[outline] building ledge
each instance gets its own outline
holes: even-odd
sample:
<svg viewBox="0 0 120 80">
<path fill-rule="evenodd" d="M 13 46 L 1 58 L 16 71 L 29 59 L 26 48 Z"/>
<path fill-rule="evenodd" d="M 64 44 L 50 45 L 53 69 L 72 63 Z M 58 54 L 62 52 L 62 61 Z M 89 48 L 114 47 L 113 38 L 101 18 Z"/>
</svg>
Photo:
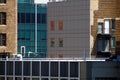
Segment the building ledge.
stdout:
<svg viewBox="0 0 120 80">
<path fill-rule="evenodd" d="M 104 37 L 111 38 L 111 34 L 99 34 L 98 32 L 97 37 Z"/>
<path fill-rule="evenodd" d="M 98 51 L 96 57 L 110 57 L 111 56 L 111 52 L 109 50 L 108 52 L 102 51 Z"/>
</svg>

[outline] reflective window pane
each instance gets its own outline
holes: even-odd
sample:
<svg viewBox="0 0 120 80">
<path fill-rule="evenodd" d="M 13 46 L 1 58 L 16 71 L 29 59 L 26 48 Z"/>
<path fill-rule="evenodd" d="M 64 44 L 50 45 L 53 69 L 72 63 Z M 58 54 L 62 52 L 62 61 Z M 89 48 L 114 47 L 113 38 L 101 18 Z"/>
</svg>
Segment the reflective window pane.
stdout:
<svg viewBox="0 0 120 80">
<path fill-rule="evenodd" d="M 20 61 L 16 61 L 15 64 L 15 75 L 22 75 L 22 62 Z"/>
<path fill-rule="evenodd" d="M 29 76 L 30 74 L 30 62 L 29 61 L 25 61 L 24 60 L 23 65 L 24 76 Z"/>
<path fill-rule="evenodd" d="M 6 25 L 6 12 L 0 12 L 0 25 Z"/>
<path fill-rule="evenodd" d="M 105 21 L 105 25 L 104 32 L 105 34 L 109 34 L 110 32 L 109 33 L 110 25 L 110 20 L 106 19 Z"/>
<path fill-rule="evenodd" d="M 7 66 L 6 64 L 7 68 L 7 75 L 13 75 L 13 62 L 11 61 L 7 61 Z"/>
<path fill-rule="evenodd" d="M 41 62 L 41 76 L 48 76 L 49 74 L 49 62 Z"/>
<path fill-rule="evenodd" d="M 112 29 L 115 29 L 115 24 L 116 26 L 115 21 L 116 23 L 115 19 L 112 19 Z"/>
<path fill-rule="evenodd" d="M 6 0 L 0 0 L 0 3 L 6 3 Z"/>
<path fill-rule="evenodd" d="M 116 40 L 114 35 L 113 37 L 112 35 L 111 42 L 111 46 L 114 47 L 115 47 Z"/>
<path fill-rule="evenodd" d="M 51 68 L 50 66 L 51 70 L 50 68 L 51 72 L 51 76 L 55 76 L 54 77 L 56 76 L 57 78 L 58 74 L 58 62 L 51 62 Z"/>
<path fill-rule="evenodd" d="M 0 75 L 4 75 L 5 73 L 5 61 L 0 61 Z"/>
<path fill-rule="evenodd" d="M 78 77 L 78 62 L 71 62 L 70 65 L 70 77 Z"/>
<path fill-rule="evenodd" d="M 60 65 L 60 76 L 63 77 L 68 77 L 68 62 L 61 62 Z"/>
<path fill-rule="evenodd" d="M 39 70 L 40 72 L 39 67 L 39 62 L 32 62 L 32 75 L 35 76 L 39 76 Z"/>
</svg>

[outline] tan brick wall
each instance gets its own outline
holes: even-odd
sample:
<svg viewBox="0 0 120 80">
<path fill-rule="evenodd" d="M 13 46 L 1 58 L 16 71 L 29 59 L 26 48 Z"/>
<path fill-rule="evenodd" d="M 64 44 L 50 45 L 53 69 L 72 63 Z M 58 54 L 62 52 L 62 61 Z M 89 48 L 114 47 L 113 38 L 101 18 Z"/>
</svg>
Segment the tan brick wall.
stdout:
<svg viewBox="0 0 120 80">
<path fill-rule="evenodd" d="M 0 46 L 0 53 L 4 51 L 7 52 L 9 52 L 13 54 L 13 53 L 16 54 L 17 54 L 17 0 L 5 0 L 8 2 L 5 4 L 0 4 L 0 12 L 6 12 L 7 17 L 6 15 L 7 18 L 6 25 L 0 25 L 0 33 L 4 33 L 8 34 L 6 35 L 7 39 L 6 44 L 8 45 L 4 46 Z"/>
<path fill-rule="evenodd" d="M 97 52 L 95 51 L 97 47 L 96 44 L 96 38 L 97 34 L 98 22 L 104 21 L 105 18 L 114 19 L 116 20 L 116 29 L 110 33 L 112 34 L 110 35 L 114 35 L 116 39 L 116 41 L 120 41 L 120 18 L 119 20 L 120 16 L 120 0 L 98 0 L 98 10 L 93 10 L 94 16 L 91 16 L 94 18 L 90 20 L 94 23 L 92 24 L 91 25 L 91 37 L 93 38 L 92 41 L 93 39 L 93 44 L 90 45 L 92 45 L 91 48 L 93 49 L 93 53 Z M 115 52 L 115 48 L 111 48 L 112 51 Z"/>
</svg>

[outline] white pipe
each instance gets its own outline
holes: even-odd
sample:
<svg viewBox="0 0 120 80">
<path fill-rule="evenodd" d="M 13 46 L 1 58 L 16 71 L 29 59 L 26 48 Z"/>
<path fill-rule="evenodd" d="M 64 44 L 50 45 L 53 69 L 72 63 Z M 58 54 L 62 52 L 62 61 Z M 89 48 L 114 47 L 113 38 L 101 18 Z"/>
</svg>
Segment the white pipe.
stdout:
<svg viewBox="0 0 120 80">
<path fill-rule="evenodd" d="M 37 53 L 37 4 L 35 4 L 35 53 Z"/>
</svg>

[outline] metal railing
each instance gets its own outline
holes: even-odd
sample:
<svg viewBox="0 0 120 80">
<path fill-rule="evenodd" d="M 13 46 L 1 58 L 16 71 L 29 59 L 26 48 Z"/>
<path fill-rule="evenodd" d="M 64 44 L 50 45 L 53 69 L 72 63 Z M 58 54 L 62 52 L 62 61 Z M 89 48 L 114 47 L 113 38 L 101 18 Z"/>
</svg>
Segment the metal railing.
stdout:
<svg viewBox="0 0 120 80">
<path fill-rule="evenodd" d="M 14 61 L 12 60 L 19 61 L 105 61 L 107 59 L 103 58 L 91 58 L 93 59 L 89 58 L 84 59 L 82 58 L 21 58 L 23 59 L 17 58 L 0 58 L 0 61 Z"/>
<path fill-rule="evenodd" d="M 66 1 L 68 0 L 49 0 L 49 2 L 59 2 Z"/>
</svg>

